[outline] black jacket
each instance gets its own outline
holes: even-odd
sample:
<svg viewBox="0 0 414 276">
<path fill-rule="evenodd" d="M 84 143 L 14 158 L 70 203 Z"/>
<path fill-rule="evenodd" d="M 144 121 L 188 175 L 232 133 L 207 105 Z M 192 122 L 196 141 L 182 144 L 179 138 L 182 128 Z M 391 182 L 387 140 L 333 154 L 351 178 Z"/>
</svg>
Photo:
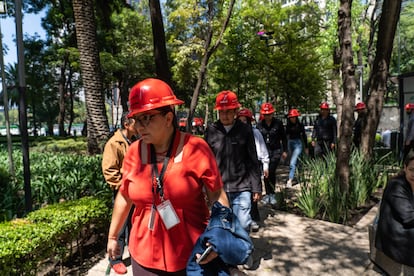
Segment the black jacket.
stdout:
<svg viewBox="0 0 414 276">
<path fill-rule="evenodd" d="M 308 148 L 308 144 L 307 137 L 305 130 L 304 125 L 298 121 L 295 122 L 297 123 L 292 123 L 288 118 L 288 121 L 286 127 L 286 134 L 289 140 L 290 139 L 300 139 L 303 143 L 305 148 Z"/>
<path fill-rule="evenodd" d="M 337 124 L 336 120 L 333 116 L 329 115 L 327 118 L 323 118 L 320 116 L 316 119 L 312 135 L 312 139 L 321 142 L 333 143 L 335 144 L 337 140 Z"/>
<path fill-rule="evenodd" d="M 398 262 L 410 266 L 414 266 L 414 195 L 412 190 L 404 175 L 400 175 L 390 180 L 387 185 L 384 191 L 381 203 L 375 245 L 378 249 L 384 252 L 384 254 Z"/>
<path fill-rule="evenodd" d="M 225 192 L 237 192 L 248 191 L 260 193 L 262 191 L 260 175 L 260 166 L 258 161 L 252 128 L 248 125 L 236 120 L 231 130 L 227 133 L 223 125 L 220 121 L 208 125 L 205 135 L 205 139 L 210 146 L 215 156 L 222 178 L 224 185 Z"/>
<path fill-rule="evenodd" d="M 260 121 L 255 128 L 259 129 L 262 134 L 267 146 L 270 155 L 270 151 L 280 150 L 287 151 L 287 139 L 285 129 L 282 122 L 276 118 L 272 118 L 272 122 L 271 122 L 270 126 L 266 124 L 265 120 Z"/>
</svg>

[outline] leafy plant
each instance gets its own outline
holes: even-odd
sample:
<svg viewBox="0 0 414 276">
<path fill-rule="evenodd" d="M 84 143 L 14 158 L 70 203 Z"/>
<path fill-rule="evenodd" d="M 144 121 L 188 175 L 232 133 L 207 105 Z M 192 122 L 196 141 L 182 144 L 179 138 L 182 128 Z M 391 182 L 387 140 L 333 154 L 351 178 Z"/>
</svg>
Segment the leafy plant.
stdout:
<svg viewBox="0 0 414 276">
<path fill-rule="evenodd" d="M 46 204 L 56 203 L 62 200 L 71 200 L 90 195 L 103 195 L 111 193 L 110 189 L 104 180 L 101 169 L 101 155 L 89 156 L 87 155 L 52 152 L 30 151 L 30 157 L 31 183 L 33 204 L 33 208 L 37 209 Z M 23 168 L 21 154 L 20 150 L 16 149 L 13 152 L 15 163 L 16 178 L 8 177 L 6 169 L 1 169 L 0 174 L 2 183 L 0 190 L 4 196 L 1 200 L 0 205 L 0 219 L 9 220 L 16 216 L 21 218 L 24 203 L 23 192 Z M 8 168 L 8 164 L 7 155 L 4 149 L 0 149 L 0 168 Z"/>
<path fill-rule="evenodd" d="M 315 218 L 318 214 L 321 208 L 320 191 L 319 187 L 317 185 L 305 184 L 306 185 L 302 185 L 300 193 L 298 196 L 298 199 L 296 205 L 307 217 L 311 218 Z"/>
<path fill-rule="evenodd" d="M 394 171 L 397 166 L 396 162 L 389 156 L 391 153 L 379 157 L 373 161 L 367 161 L 359 151 L 356 150 L 352 152 L 350 162 L 351 173 L 350 182 L 348 193 L 342 192 L 335 177 L 336 159 L 334 152 L 329 153 L 325 157 L 312 159 L 305 157 L 301 160 L 302 167 L 298 175 L 298 179 L 302 186 L 300 191 L 297 194 L 297 207 L 307 216 L 312 218 L 318 216 L 329 221 L 339 223 L 346 223 L 350 211 L 366 204 L 373 192 L 385 185 L 388 179 L 388 175 Z"/>
<path fill-rule="evenodd" d="M 52 256 L 56 256 L 61 261 L 65 260 L 71 253 L 73 241 L 82 246 L 85 239 L 89 239 L 90 232 L 94 229 L 99 232 L 108 227 L 109 221 L 111 197 L 99 197 L 101 198 L 87 197 L 73 201 L 68 201 L 48 206 L 39 210 L 31 212 L 25 219 L 17 219 L 0 224 L 0 271 L 2 271 L 2 275 L 36 275 L 39 263 L 43 260 Z"/>
</svg>

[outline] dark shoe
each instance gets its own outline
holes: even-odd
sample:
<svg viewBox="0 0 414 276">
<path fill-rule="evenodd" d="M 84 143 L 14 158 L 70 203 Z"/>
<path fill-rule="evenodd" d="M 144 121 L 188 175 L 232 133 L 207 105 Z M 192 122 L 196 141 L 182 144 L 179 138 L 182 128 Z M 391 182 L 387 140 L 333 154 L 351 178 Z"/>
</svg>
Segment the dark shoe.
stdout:
<svg viewBox="0 0 414 276">
<path fill-rule="evenodd" d="M 116 263 L 112 265 L 111 264 L 112 269 L 116 272 L 114 273 L 121 274 L 125 274 L 127 273 L 127 269 L 124 263 L 122 262 L 118 262 L 120 263 Z"/>
<path fill-rule="evenodd" d="M 246 262 L 243 266 L 244 268 L 248 270 L 252 269 L 254 262 L 252 255 L 252 253 L 248 258 Z"/>
</svg>

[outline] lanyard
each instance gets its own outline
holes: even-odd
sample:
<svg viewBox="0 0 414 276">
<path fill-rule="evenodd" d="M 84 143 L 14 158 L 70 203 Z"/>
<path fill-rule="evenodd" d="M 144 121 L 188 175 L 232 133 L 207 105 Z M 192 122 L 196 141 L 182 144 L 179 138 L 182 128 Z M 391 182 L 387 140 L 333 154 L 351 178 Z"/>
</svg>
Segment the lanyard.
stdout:
<svg viewBox="0 0 414 276">
<path fill-rule="evenodd" d="M 154 146 L 151 143 L 151 152 L 152 174 L 152 178 L 154 182 L 152 186 L 153 198 L 153 204 L 155 204 L 155 197 L 157 193 L 159 193 L 162 200 L 163 200 L 164 195 L 163 188 L 163 180 L 164 174 L 168 165 L 169 160 L 171 155 L 174 142 L 175 138 L 176 131 L 174 130 L 172 139 L 170 144 L 165 158 L 163 164 L 160 174 L 158 171 L 158 168 L 156 159 L 156 155 Z"/>
</svg>

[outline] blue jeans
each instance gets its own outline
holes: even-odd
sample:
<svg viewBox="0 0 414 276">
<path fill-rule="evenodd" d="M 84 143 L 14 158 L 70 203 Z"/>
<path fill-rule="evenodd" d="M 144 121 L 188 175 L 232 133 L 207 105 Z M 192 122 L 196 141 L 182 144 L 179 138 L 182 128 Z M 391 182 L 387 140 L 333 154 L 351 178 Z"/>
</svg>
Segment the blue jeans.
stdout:
<svg viewBox="0 0 414 276">
<path fill-rule="evenodd" d="M 251 192 L 249 191 L 244 191 L 242 192 L 228 192 L 227 195 L 232 209 L 234 214 L 236 215 L 241 225 L 245 230 L 249 232 L 251 221 L 251 217 L 250 213 L 251 207 Z"/>
<path fill-rule="evenodd" d="M 288 146 L 289 152 L 291 155 L 289 169 L 289 179 L 293 179 L 294 178 L 297 162 L 299 157 L 302 152 L 303 147 L 300 139 L 289 139 L 288 142 Z"/>
</svg>

